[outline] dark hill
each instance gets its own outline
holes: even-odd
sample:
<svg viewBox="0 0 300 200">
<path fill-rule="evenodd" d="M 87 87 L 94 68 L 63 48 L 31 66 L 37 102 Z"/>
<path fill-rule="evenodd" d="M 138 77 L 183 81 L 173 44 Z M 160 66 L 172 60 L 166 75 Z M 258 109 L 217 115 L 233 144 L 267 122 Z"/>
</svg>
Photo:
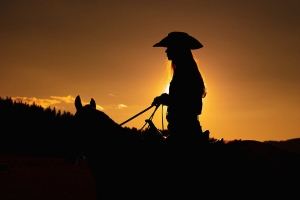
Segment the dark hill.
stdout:
<svg viewBox="0 0 300 200">
<path fill-rule="evenodd" d="M 284 141 L 266 141 L 264 142 L 275 146 L 285 150 L 290 151 L 297 153 L 299 153 L 300 155 L 300 138 L 293 138 L 295 139 L 291 139 Z"/>
</svg>

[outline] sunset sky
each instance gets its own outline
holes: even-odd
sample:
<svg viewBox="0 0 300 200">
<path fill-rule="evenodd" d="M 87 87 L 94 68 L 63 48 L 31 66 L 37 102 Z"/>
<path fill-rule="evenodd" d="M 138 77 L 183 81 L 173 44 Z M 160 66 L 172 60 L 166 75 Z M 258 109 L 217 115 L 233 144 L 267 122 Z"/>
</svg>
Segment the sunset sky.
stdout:
<svg viewBox="0 0 300 200">
<path fill-rule="evenodd" d="M 115 121 L 121 123 L 150 106 L 154 98 L 164 92 L 168 85 L 165 48 L 151 47 L 172 31 L 183 31 L 198 39 L 205 47 L 193 51 L 205 80 L 208 90 L 200 120 L 203 130 L 210 130 L 211 137 L 229 139 L 248 139 L 261 141 L 270 140 L 283 140 L 300 137 L 300 0 L 213 0 L 209 1 L 199 0 L 91 0 L 87 1 L 71 0 L 53 0 L 49 1 L 29 0 L 0 1 L 0 98 L 11 97 L 16 100 L 30 103 L 34 101 L 42 106 L 60 109 L 75 113 L 74 99 L 78 94 L 86 104 L 94 97 L 98 107 Z M 151 109 L 123 126 L 141 128 L 155 109 Z M 161 107 L 156 113 L 153 121 L 158 128 L 162 128 L 162 112 Z M 168 124 L 164 118 L 164 129 Z M 165 119 L 165 106 L 163 115 Z"/>
</svg>

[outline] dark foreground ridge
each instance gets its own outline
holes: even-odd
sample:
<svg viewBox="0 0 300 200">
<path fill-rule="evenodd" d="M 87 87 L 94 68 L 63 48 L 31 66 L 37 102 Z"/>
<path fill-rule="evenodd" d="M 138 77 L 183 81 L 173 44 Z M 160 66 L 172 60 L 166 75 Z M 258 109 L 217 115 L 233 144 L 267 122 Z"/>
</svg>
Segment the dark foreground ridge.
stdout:
<svg viewBox="0 0 300 200">
<path fill-rule="evenodd" d="M 97 187 L 99 198 L 107 196 L 116 197 L 122 193 L 122 197 L 146 196 L 155 198 L 160 197 L 177 197 L 182 194 L 186 199 L 188 196 L 203 197 L 203 193 L 221 197 L 229 192 L 235 191 L 234 195 L 240 197 L 240 194 L 257 195 L 268 197 L 278 193 L 294 194 L 295 183 L 299 181 L 300 155 L 297 150 L 300 145 L 295 145 L 300 139 L 295 139 L 284 142 L 269 141 L 263 142 L 245 140 L 223 141 L 217 141 L 212 138 L 207 142 L 187 141 L 181 141 L 177 143 L 165 143 L 163 137 L 154 130 L 150 128 L 142 132 L 134 128 L 121 127 L 104 113 L 95 109 L 96 101 L 88 105 L 76 107 L 81 111 L 74 116 L 67 112 L 58 111 L 49 108 L 45 109 L 36 105 L 27 105 L 20 102 L 14 102 L 8 99 L 0 99 L 1 118 L 3 130 L 9 130 L 2 133 L 0 152 L 1 156 L 18 156 L 61 157 L 72 163 L 76 163 L 76 158 L 84 156 Z M 9 171 L 7 163 L 3 163 L 0 170 L 4 173 Z M 18 125 L 10 126 L 11 122 Z"/>
</svg>

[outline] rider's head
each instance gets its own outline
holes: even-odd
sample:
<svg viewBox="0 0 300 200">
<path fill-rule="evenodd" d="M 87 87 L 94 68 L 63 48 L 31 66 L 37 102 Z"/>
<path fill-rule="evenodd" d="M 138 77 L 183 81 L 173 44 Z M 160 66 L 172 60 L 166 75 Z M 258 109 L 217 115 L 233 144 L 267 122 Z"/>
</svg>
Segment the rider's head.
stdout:
<svg viewBox="0 0 300 200">
<path fill-rule="evenodd" d="M 191 50 L 202 48 L 203 46 L 198 40 L 184 32 L 170 32 L 168 35 L 159 42 L 153 45 L 153 47 L 167 47 L 166 52 L 168 59 L 174 62 L 193 58 Z"/>
</svg>

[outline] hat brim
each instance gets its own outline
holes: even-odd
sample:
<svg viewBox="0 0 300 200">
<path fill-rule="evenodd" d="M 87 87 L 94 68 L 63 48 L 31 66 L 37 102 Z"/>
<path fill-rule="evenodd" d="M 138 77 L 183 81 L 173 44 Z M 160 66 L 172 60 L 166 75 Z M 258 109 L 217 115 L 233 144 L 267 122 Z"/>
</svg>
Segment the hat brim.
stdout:
<svg viewBox="0 0 300 200">
<path fill-rule="evenodd" d="M 198 40 L 191 36 L 187 34 L 183 34 L 179 36 L 181 37 L 175 36 L 177 37 L 172 36 L 171 37 L 170 34 L 164 38 L 159 42 L 153 45 L 153 47 L 168 47 L 173 46 L 184 47 L 188 47 L 188 48 L 193 50 L 198 49 L 203 47 L 203 46 Z"/>
</svg>

